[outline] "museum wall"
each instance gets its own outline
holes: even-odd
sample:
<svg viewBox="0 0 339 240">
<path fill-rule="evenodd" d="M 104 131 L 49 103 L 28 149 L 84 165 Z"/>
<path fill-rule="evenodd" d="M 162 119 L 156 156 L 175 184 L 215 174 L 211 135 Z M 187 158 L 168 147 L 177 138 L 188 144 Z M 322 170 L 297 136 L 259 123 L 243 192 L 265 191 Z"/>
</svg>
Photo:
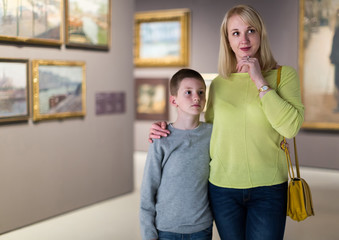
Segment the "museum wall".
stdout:
<svg viewBox="0 0 339 240">
<path fill-rule="evenodd" d="M 136 12 L 167 9 L 188 8 L 191 12 L 190 62 L 188 67 L 192 68 L 202 73 L 216 73 L 219 45 L 219 28 L 226 11 L 233 6 L 239 4 L 239 1 L 233 0 L 178 0 L 168 1 L 146 0 L 136 0 Z M 240 3 L 249 4 L 256 8 L 261 14 L 266 24 L 273 54 L 280 65 L 290 65 L 298 70 L 298 36 L 299 32 L 298 28 L 299 20 L 299 1 L 291 0 L 282 1 L 278 0 L 257 0 L 255 1 L 245 0 Z M 302 129 L 297 137 L 298 149 L 301 165 L 312 167 L 339 169 L 339 131 L 331 131 Z M 135 130 L 134 135 L 134 140 L 135 150 L 140 151 L 147 151 L 148 147 L 147 140 L 150 126 L 153 121 L 145 120 L 136 120 L 134 126 Z M 168 67 L 146 68 L 137 67 L 134 72 L 135 78 L 154 78 L 163 77 L 170 78 L 179 68 Z M 169 121 L 175 120 L 175 111 L 170 106 L 170 114 Z"/>
<path fill-rule="evenodd" d="M 82 118 L 73 118 L 33 122 L 31 117 L 27 122 L 0 124 L 0 187 L 1 191 L 0 204 L 0 234 L 72 210 L 129 192 L 133 191 L 133 123 L 134 119 L 133 50 L 133 18 L 135 1 L 129 0 L 112 0 L 111 29 L 111 48 L 107 51 L 99 51 L 87 49 L 76 49 L 66 48 L 64 44 L 60 47 L 32 46 L 11 43 L 5 44 L 0 43 L 0 58 L 13 58 L 78 61 L 84 61 L 86 65 L 86 115 Z M 96 115 L 95 95 L 102 92 L 109 93 L 125 93 L 125 110 L 121 113 L 102 115 Z"/>
</svg>

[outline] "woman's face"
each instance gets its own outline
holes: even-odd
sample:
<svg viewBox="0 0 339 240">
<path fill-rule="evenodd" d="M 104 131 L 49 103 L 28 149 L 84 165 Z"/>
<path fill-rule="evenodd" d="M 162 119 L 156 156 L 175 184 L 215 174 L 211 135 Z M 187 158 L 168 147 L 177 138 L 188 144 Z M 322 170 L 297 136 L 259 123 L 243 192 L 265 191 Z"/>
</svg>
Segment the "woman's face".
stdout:
<svg viewBox="0 0 339 240">
<path fill-rule="evenodd" d="M 260 36 L 256 29 L 246 23 L 237 15 L 234 15 L 229 18 L 227 25 L 228 40 L 232 49 L 235 54 L 237 61 L 244 58 L 248 56 L 253 57 L 258 57 L 258 50 L 260 46 L 261 41 Z"/>
</svg>

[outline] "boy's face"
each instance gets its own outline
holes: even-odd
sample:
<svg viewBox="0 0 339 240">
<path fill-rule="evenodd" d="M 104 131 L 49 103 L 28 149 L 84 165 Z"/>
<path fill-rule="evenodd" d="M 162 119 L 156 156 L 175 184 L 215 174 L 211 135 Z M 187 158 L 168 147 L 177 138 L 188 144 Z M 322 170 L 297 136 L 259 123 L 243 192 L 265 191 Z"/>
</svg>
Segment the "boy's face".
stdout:
<svg viewBox="0 0 339 240">
<path fill-rule="evenodd" d="M 194 78 L 184 78 L 181 82 L 176 96 L 171 96 L 171 103 L 176 106 L 179 112 L 190 115 L 196 115 L 200 114 L 203 110 L 206 102 L 206 90 L 205 86 L 201 81 Z"/>
</svg>

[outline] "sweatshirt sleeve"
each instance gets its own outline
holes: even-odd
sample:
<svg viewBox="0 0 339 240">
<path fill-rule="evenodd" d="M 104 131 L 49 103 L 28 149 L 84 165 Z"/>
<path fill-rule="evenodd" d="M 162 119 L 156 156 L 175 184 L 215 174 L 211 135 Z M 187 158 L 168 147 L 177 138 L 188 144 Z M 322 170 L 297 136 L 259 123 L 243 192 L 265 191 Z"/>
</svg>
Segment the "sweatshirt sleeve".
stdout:
<svg viewBox="0 0 339 240">
<path fill-rule="evenodd" d="M 205 121 L 208 123 L 213 123 L 214 117 L 213 100 L 215 94 L 214 93 L 214 87 L 213 80 L 210 86 L 208 95 L 207 106 L 205 114 Z"/>
<path fill-rule="evenodd" d="M 281 80 L 279 85 L 275 91 L 270 91 L 262 97 L 262 107 L 265 114 L 268 120 L 271 124 L 273 128 L 283 136 L 287 138 L 292 138 L 297 135 L 304 120 L 304 105 L 302 104 L 301 97 L 300 84 L 297 72 L 291 67 L 283 66 L 281 73 Z"/>
<path fill-rule="evenodd" d="M 142 238 L 143 240 L 158 239 L 158 235 L 157 230 L 155 225 L 156 207 L 155 209 L 157 191 L 160 184 L 161 178 L 161 163 L 163 157 L 161 151 L 159 139 L 155 139 L 153 143 L 154 144 L 150 144 L 145 166 L 144 171 L 143 179 L 141 187 L 140 208 L 140 223 Z"/>
</svg>

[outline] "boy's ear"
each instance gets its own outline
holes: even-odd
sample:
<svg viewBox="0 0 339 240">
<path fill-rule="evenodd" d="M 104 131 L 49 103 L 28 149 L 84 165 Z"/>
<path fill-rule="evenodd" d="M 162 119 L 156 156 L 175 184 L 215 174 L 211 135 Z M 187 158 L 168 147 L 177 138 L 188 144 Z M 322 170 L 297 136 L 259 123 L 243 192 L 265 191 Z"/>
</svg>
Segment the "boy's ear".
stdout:
<svg viewBox="0 0 339 240">
<path fill-rule="evenodd" d="M 176 102 L 176 97 L 171 95 L 169 99 L 171 105 L 174 105 L 172 106 L 177 107 L 178 106 Z"/>
</svg>

